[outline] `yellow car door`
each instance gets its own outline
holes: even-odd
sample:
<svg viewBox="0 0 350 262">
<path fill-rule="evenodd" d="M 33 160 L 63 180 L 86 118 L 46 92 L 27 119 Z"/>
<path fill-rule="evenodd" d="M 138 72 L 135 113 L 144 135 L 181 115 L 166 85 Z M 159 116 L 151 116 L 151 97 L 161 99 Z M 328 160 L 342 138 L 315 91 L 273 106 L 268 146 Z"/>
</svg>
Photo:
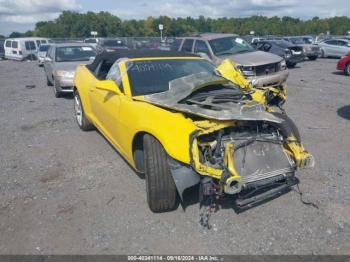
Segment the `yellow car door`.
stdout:
<svg viewBox="0 0 350 262">
<path fill-rule="evenodd" d="M 104 134 L 111 143 L 115 145 L 122 154 L 124 153 L 117 138 L 117 132 L 119 123 L 119 117 L 121 100 L 124 95 L 119 89 L 113 80 L 98 80 L 95 85 L 89 91 L 90 102 L 91 106 L 91 110 L 94 116 L 96 122 L 95 124 L 100 131 Z"/>
</svg>

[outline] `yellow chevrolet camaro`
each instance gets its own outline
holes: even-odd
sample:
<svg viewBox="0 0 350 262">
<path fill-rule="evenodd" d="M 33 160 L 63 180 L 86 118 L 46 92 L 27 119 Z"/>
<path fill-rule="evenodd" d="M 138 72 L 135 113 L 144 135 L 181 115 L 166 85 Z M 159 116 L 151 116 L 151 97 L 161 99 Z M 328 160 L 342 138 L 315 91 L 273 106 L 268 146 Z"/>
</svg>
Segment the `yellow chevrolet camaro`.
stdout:
<svg viewBox="0 0 350 262">
<path fill-rule="evenodd" d="M 303 148 L 297 128 L 287 115 L 276 110 L 285 99 L 285 89 L 273 87 L 262 90 L 253 89 L 231 62 L 225 61 L 217 68 L 210 62 L 198 56 L 176 52 L 162 51 L 119 50 L 119 51 L 99 54 L 92 64 L 77 66 L 74 83 L 75 113 L 78 125 L 83 130 L 89 130 L 96 127 L 136 171 L 145 174 L 147 198 L 150 209 L 155 212 L 167 211 L 176 208 L 186 189 L 198 184 L 202 184 L 203 194 L 210 195 L 237 194 L 236 205 L 243 206 L 265 200 L 296 183 L 295 172 L 298 168 L 313 166 L 313 157 Z M 260 189 L 265 189 L 261 194 L 250 196 Z"/>
</svg>

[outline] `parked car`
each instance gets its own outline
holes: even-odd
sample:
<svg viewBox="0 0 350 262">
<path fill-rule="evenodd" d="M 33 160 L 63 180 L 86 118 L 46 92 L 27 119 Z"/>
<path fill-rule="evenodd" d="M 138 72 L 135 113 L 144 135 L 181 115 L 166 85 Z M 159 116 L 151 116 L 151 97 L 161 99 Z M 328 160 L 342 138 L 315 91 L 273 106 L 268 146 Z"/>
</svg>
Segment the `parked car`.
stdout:
<svg viewBox="0 0 350 262">
<path fill-rule="evenodd" d="M 54 94 L 56 97 L 60 97 L 62 93 L 72 93 L 73 89 L 73 81 L 75 73 L 75 70 L 78 64 L 85 64 L 89 63 L 93 60 L 96 55 L 96 51 L 93 47 L 88 44 L 80 43 L 63 43 L 61 44 L 57 44 L 51 45 L 48 50 L 47 55 L 44 62 L 44 67 L 48 85 L 53 87 Z"/>
<path fill-rule="evenodd" d="M 0 60 L 4 59 L 5 57 L 5 52 L 4 45 L 5 41 L 4 39 L 0 39 Z"/>
<path fill-rule="evenodd" d="M 312 44 L 309 43 L 309 38 L 297 37 L 286 37 L 283 39 L 295 45 L 301 46 L 303 48 L 303 52 L 305 56 L 306 57 L 310 60 L 316 60 L 321 53 L 318 45 Z M 306 43 L 304 39 L 307 39 L 308 43 Z"/>
<path fill-rule="evenodd" d="M 346 39 L 331 39 L 322 42 L 318 44 L 321 50 L 321 56 L 324 57 L 341 57 L 350 52 L 350 40 Z"/>
<path fill-rule="evenodd" d="M 255 86 L 263 87 L 273 85 L 277 86 L 283 84 L 286 80 L 289 74 L 284 59 L 278 56 L 255 50 L 251 45 L 236 35 L 230 34 L 202 34 L 194 37 L 186 37 L 175 43 L 175 49 L 179 51 L 188 52 L 198 54 L 205 54 L 217 65 L 221 63 L 224 59 L 229 58 L 239 67 L 245 77 Z"/>
<path fill-rule="evenodd" d="M 41 44 L 47 44 L 49 40 L 49 39 L 44 38 L 31 37 L 27 38 L 12 38 L 6 39 L 5 44 L 5 57 L 6 59 L 17 60 L 21 61 L 26 59 L 35 60 L 37 59 L 37 55 L 38 49 Z"/>
<path fill-rule="evenodd" d="M 337 66 L 337 70 L 339 70 L 343 71 L 346 75 L 350 76 L 350 53 L 348 53 L 348 54 L 344 56 L 338 61 Z"/>
<path fill-rule="evenodd" d="M 45 59 L 47 55 L 47 52 L 50 46 L 49 44 L 41 44 L 38 51 L 38 64 L 39 66 L 43 66 Z"/>
<path fill-rule="evenodd" d="M 315 42 L 317 44 L 318 44 L 327 40 L 331 40 L 333 37 L 331 35 L 325 34 L 321 33 L 323 34 L 318 35 L 317 37 L 316 35 Z"/>
<path fill-rule="evenodd" d="M 109 39 L 107 38 L 103 39 L 103 38 L 98 41 L 96 48 L 98 54 L 103 52 L 104 51 L 110 52 L 113 51 L 121 49 L 126 49 L 128 48 L 122 40 L 118 39 Z"/>
<path fill-rule="evenodd" d="M 237 196 L 236 205 L 241 206 L 265 200 L 297 183 L 294 172 L 300 167 L 310 167 L 313 163 L 313 157 L 303 148 L 295 124 L 284 114 L 270 111 L 268 106 L 260 97 L 267 95 L 260 89 L 252 89 L 248 92 L 236 83 L 231 73 L 235 70 L 231 61 L 227 59 L 217 68 L 208 60 L 191 54 L 154 50 L 121 50 L 117 52 L 105 52 L 97 56 L 92 65 L 78 65 L 74 82 L 74 107 L 77 124 L 84 131 L 96 127 L 119 152 L 134 169 L 145 174 L 147 199 L 150 209 L 155 212 L 174 210 L 178 206 L 177 195 L 182 199 L 184 190 L 201 182 L 203 191 L 210 195 L 226 193 Z M 262 188 L 274 189 L 259 195 L 255 195 L 253 200 L 252 194 Z M 252 193 L 251 195 L 239 194 L 239 192 Z M 259 98 L 253 98 L 259 92 Z"/>
<path fill-rule="evenodd" d="M 298 63 L 303 62 L 304 58 L 303 48 L 300 46 L 292 44 L 284 40 L 266 40 L 256 43 L 256 48 L 259 50 L 275 54 L 285 59 L 286 63 L 288 67 L 293 67 Z"/>
<path fill-rule="evenodd" d="M 96 48 L 98 43 L 99 43 L 100 39 L 98 38 L 86 38 L 88 39 L 84 39 L 84 43 L 86 43 L 91 45 L 95 48 Z"/>
<path fill-rule="evenodd" d="M 316 44 L 316 41 L 315 37 L 311 36 L 300 36 L 300 37 L 303 41 L 305 44 Z"/>
</svg>

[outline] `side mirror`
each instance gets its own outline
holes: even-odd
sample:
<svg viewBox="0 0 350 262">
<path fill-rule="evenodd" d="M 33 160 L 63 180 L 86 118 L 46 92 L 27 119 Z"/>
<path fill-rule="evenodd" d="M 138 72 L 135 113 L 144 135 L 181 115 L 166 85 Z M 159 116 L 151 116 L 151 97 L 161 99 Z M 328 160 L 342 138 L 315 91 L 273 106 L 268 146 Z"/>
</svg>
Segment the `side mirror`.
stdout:
<svg viewBox="0 0 350 262">
<path fill-rule="evenodd" d="M 101 80 L 96 83 L 96 89 L 102 90 L 113 93 L 120 96 L 121 92 L 119 88 L 115 83 L 113 80 Z"/>
<path fill-rule="evenodd" d="M 47 62 L 52 62 L 52 59 L 49 57 L 45 57 L 44 61 Z"/>
</svg>

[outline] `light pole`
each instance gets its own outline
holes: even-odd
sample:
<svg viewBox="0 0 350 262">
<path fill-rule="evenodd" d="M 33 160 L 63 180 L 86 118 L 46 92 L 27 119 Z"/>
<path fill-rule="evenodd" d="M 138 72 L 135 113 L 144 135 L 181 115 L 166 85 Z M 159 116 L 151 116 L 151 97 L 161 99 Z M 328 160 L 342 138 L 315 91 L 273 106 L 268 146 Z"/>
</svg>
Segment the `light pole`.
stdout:
<svg viewBox="0 0 350 262">
<path fill-rule="evenodd" d="M 163 33 L 162 33 L 164 28 L 163 24 L 159 24 L 159 28 L 161 36 L 161 43 L 163 40 Z"/>
<path fill-rule="evenodd" d="M 98 32 L 96 31 L 91 31 L 90 35 L 91 34 L 95 39 L 98 34 Z"/>
</svg>

